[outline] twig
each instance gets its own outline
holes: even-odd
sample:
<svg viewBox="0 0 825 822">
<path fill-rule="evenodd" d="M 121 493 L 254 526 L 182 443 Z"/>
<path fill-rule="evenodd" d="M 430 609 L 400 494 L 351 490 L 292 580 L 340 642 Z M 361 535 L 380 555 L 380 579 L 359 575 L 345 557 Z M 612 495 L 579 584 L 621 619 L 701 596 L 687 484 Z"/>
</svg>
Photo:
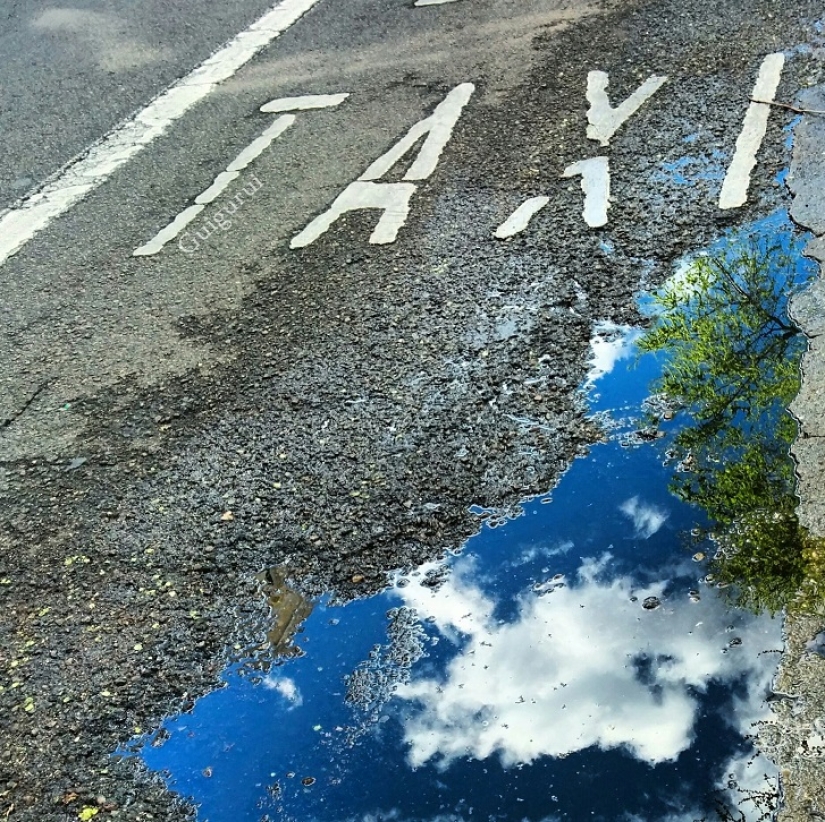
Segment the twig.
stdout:
<svg viewBox="0 0 825 822">
<path fill-rule="evenodd" d="M 801 115 L 808 114 L 825 115 L 825 110 L 816 110 L 800 108 L 783 102 L 759 100 L 754 98 L 750 98 L 751 102 L 782 108 Z"/>
<path fill-rule="evenodd" d="M 44 381 L 32 394 L 18 410 L 4 420 L 0 420 L 0 431 L 2 431 L 9 427 L 24 414 L 36 399 L 48 385 L 48 381 Z"/>
</svg>

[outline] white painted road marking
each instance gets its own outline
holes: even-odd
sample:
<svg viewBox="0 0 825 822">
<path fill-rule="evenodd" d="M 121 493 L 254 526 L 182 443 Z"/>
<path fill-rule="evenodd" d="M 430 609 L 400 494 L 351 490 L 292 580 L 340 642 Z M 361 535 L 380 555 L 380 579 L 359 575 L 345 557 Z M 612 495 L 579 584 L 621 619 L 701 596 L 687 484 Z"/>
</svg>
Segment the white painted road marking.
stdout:
<svg viewBox="0 0 825 822">
<path fill-rule="evenodd" d="M 409 213 L 410 201 L 418 186 L 412 183 L 378 183 L 360 180 L 352 183 L 339 195 L 328 210 L 316 218 L 298 235 L 291 242 L 291 248 L 301 248 L 310 244 L 329 229 L 336 220 L 346 212 L 367 209 L 378 209 L 382 211 L 378 222 L 369 239 L 371 244 L 388 244 L 395 241 L 398 231 L 405 223 Z"/>
<path fill-rule="evenodd" d="M 190 235 L 183 235 L 178 242 L 178 246 L 183 253 L 192 254 L 200 247 L 200 241 L 204 241 L 217 231 L 227 231 L 233 224 L 230 218 L 255 194 L 264 186 L 253 173 L 250 183 L 246 184 L 234 197 L 230 198 L 206 220 L 203 228 L 194 232 L 195 236 Z M 175 220 L 183 226 L 192 221 L 190 217 L 185 223 L 182 219 Z M 186 210 L 183 214 L 195 209 L 200 209 L 204 207 L 195 205 Z M 193 216 L 197 216 L 200 211 L 195 211 Z"/>
<path fill-rule="evenodd" d="M 621 125 L 635 113 L 667 80 L 666 76 L 652 75 L 631 95 L 616 108 L 611 107 L 607 92 L 610 76 L 604 71 L 592 71 L 588 73 L 586 96 L 589 103 L 587 137 L 606 146 Z M 606 225 L 610 199 L 610 173 L 608 157 L 597 157 L 572 163 L 563 172 L 563 177 L 582 176 L 582 189 L 585 195 L 583 217 L 590 227 L 597 228 Z M 523 202 L 495 232 L 496 238 L 506 239 L 524 230 L 534 215 L 548 204 L 548 197 L 535 197 Z"/>
<path fill-rule="evenodd" d="M 264 133 L 243 150 L 239 154 L 229 165 L 226 170 L 217 175 L 213 182 L 208 188 L 195 198 L 195 205 L 189 206 L 176 216 L 173 221 L 163 228 L 149 241 L 133 251 L 133 256 L 151 256 L 158 253 L 199 215 L 206 205 L 212 202 L 239 176 L 240 172 L 295 121 L 295 115 L 282 115 L 267 128 Z"/>
<path fill-rule="evenodd" d="M 415 0 L 417 1 L 413 4 L 417 7 L 425 6 L 438 5 L 447 3 L 456 2 L 456 0 Z"/>
<path fill-rule="evenodd" d="M 260 111 L 266 113 L 279 113 L 303 110 L 311 110 L 338 106 L 348 97 L 350 93 L 338 93 L 340 94 L 313 95 L 279 98 L 261 106 Z"/>
<path fill-rule="evenodd" d="M 563 173 L 564 177 L 582 176 L 581 186 L 585 196 L 583 216 L 588 226 L 595 228 L 606 225 L 610 194 L 610 180 L 609 163 L 607 157 L 596 157 L 576 162 L 568 166 Z"/>
<path fill-rule="evenodd" d="M 370 181 L 377 180 L 384 175 L 403 157 L 410 151 L 423 136 L 427 136 L 416 157 L 403 179 L 408 181 L 425 180 L 432 174 L 460 116 L 475 89 L 472 83 L 465 83 L 454 88 L 436 108 L 430 116 L 415 124 L 399 142 L 383 155 L 373 162 L 359 179 Z"/>
<path fill-rule="evenodd" d="M 263 133 L 239 153 L 235 159 L 228 165 L 226 170 L 229 174 L 242 171 L 268 147 L 276 139 L 294 123 L 296 119 L 295 115 L 288 114 L 277 118 Z"/>
<path fill-rule="evenodd" d="M 169 242 L 179 235 L 200 213 L 206 204 L 213 202 L 240 174 L 240 173 L 296 121 L 295 115 L 285 114 L 279 117 L 257 138 L 239 153 L 223 172 L 219 173 L 209 187 L 195 198 L 195 205 L 189 207 L 176 216 L 172 222 L 158 232 L 154 238 L 133 252 L 133 256 L 151 256 L 157 254 Z M 277 99 L 261 107 L 261 111 L 274 112 L 315 109 L 337 106 L 348 97 L 348 93 L 332 95 L 319 95 Z"/>
<path fill-rule="evenodd" d="M 44 228 L 55 218 L 67 211 L 108 178 L 114 171 L 127 162 L 168 129 L 171 124 L 208 95 L 220 83 L 232 76 L 255 55 L 312 8 L 320 0 L 283 0 L 207 60 L 156 98 L 145 108 L 92 146 L 84 155 L 70 163 L 49 181 L 42 190 L 26 198 L 21 205 L 0 216 L 0 265 L 19 250 L 38 232 Z"/>
<path fill-rule="evenodd" d="M 719 209 L 729 209 L 739 207 L 745 204 L 750 184 L 751 174 L 756 162 L 756 155 L 765 137 L 771 106 L 767 103 L 751 102 L 745 116 L 742 130 L 737 140 L 735 152 L 722 186 L 719 202 Z M 783 53 L 771 53 L 763 61 L 751 96 L 753 100 L 773 101 L 780 81 L 785 59 Z"/>
<path fill-rule="evenodd" d="M 607 92 L 609 81 L 608 74 L 602 71 L 592 71 L 588 73 L 587 90 L 587 100 L 589 101 L 587 137 L 592 140 L 598 141 L 605 147 L 619 127 L 645 103 L 666 81 L 667 77 L 654 75 L 650 77 L 631 95 L 616 108 L 611 107 Z"/>
<path fill-rule="evenodd" d="M 506 239 L 519 233 L 525 229 L 529 224 L 533 216 L 546 206 L 549 202 L 550 198 L 546 196 L 538 196 L 529 199 L 523 203 L 496 229 L 495 237 L 499 239 Z"/>
<path fill-rule="evenodd" d="M 426 135 L 413 163 L 403 177 L 404 181 L 417 181 L 426 179 L 432 174 L 460 116 L 475 89 L 471 83 L 464 83 L 454 88 L 427 118 L 416 123 L 402 139 L 369 166 L 367 170 L 341 193 L 327 210 L 309 223 L 289 244 L 292 249 L 303 248 L 317 240 L 343 213 L 364 209 L 380 209 L 382 213 L 369 241 L 373 244 L 385 244 L 395 242 L 398 230 L 405 224 L 409 211 L 410 199 L 418 187 L 411 183 L 378 183 L 374 182 L 386 174 Z"/>
</svg>

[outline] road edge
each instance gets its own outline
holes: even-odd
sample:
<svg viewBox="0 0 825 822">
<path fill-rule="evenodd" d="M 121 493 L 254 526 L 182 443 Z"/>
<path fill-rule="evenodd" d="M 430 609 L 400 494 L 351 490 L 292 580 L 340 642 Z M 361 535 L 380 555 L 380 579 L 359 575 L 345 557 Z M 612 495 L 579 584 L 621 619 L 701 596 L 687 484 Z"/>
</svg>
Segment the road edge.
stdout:
<svg viewBox="0 0 825 822">
<path fill-rule="evenodd" d="M 800 391 L 789 409 L 799 423 L 799 432 L 791 450 L 796 464 L 799 523 L 816 536 L 825 537 L 825 486 L 822 482 L 825 466 L 825 345 L 822 338 L 825 327 L 825 147 L 825 118 L 820 113 L 825 107 L 825 89 L 825 85 L 806 89 L 798 95 L 798 105 L 803 114 L 794 132 L 794 147 L 788 185 L 793 196 L 791 215 L 794 221 L 814 234 L 804 253 L 820 264 L 820 275 L 807 289 L 791 298 L 790 313 L 808 339 L 808 348 L 802 359 Z M 825 726 L 825 658 L 808 650 L 809 641 L 825 629 L 825 616 L 786 613 L 784 627 L 785 647 L 774 686 L 775 693 L 788 696 L 772 702 L 774 739 L 769 752 L 780 770 L 782 800 L 777 822 L 802 822 L 825 815 Z"/>
</svg>

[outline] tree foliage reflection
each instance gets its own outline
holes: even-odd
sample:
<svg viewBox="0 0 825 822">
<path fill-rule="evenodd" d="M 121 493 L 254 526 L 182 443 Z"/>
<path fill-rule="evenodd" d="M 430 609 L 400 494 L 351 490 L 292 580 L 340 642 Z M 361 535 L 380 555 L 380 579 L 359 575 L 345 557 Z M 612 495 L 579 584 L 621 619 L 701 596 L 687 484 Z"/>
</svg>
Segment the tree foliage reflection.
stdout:
<svg viewBox="0 0 825 822">
<path fill-rule="evenodd" d="M 717 552 L 711 568 L 717 582 L 730 588 L 739 605 L 774 612 L 792 603 L 804 609 L 817 607 L 825 596 L 825 548 L 800 526 L 796 513 L 794 466 L 789 450 L 798 429 L 786 409 L 799 389 L 799 362 L 805 347 L 805 339 L 787 314 L 789 296 L 812 275 L 812 264 L 801 256 L 801 242 L 786 223 L 766 236 L 734 235 L 710 253 L 695 259 L 653 296 L 655 318 L 640 343 L 641 351 L 666 353 L 662 376 L 654 388 L 687 412 L 685 424 L 675 436 L 673 449 L 680 466 L 671 485 L 676 496 L 702 507 L 716 524 Z"/>
</svg>

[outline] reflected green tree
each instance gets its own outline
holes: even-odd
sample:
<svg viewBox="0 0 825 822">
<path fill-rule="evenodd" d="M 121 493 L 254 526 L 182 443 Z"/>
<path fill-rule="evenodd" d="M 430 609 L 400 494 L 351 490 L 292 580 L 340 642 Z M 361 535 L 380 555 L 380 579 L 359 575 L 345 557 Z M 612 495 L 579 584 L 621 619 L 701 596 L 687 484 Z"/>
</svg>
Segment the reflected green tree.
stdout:
<svg viewBox="0 0 825 822">
<path fill-rule="evenodd" d="M 815 607 L 821 601 L 825 570 L 818 561 L 819 544 L 800 527 L 796 514 L 794 466 L 789 450 L 797 431 L 795 420 L 785 410 L 799 389 L 799 363 L 806 341 L 787 313 L 789 296 L 813 275 L 813 266 L 800 255 L 802 242 L 787 223 L 777 219 L 758 235 L 735 233 L 707 254 L 696 258 L 653 295 L 654 320 L 639 344 L 643 352 L 665 352 L 662 375 L 654 389 L 670 402 L 686 411 L 685 423 L 676 434 L 673 447 L 679 468 L 671 487 L 675 495 L 704 509 L 716 526 L 717 552 L 710 569 L 720 584 L 730 586 L 737 603 L 755 610 L 777 611 L 793 602 L 800 607 Z"/>
</svg>

